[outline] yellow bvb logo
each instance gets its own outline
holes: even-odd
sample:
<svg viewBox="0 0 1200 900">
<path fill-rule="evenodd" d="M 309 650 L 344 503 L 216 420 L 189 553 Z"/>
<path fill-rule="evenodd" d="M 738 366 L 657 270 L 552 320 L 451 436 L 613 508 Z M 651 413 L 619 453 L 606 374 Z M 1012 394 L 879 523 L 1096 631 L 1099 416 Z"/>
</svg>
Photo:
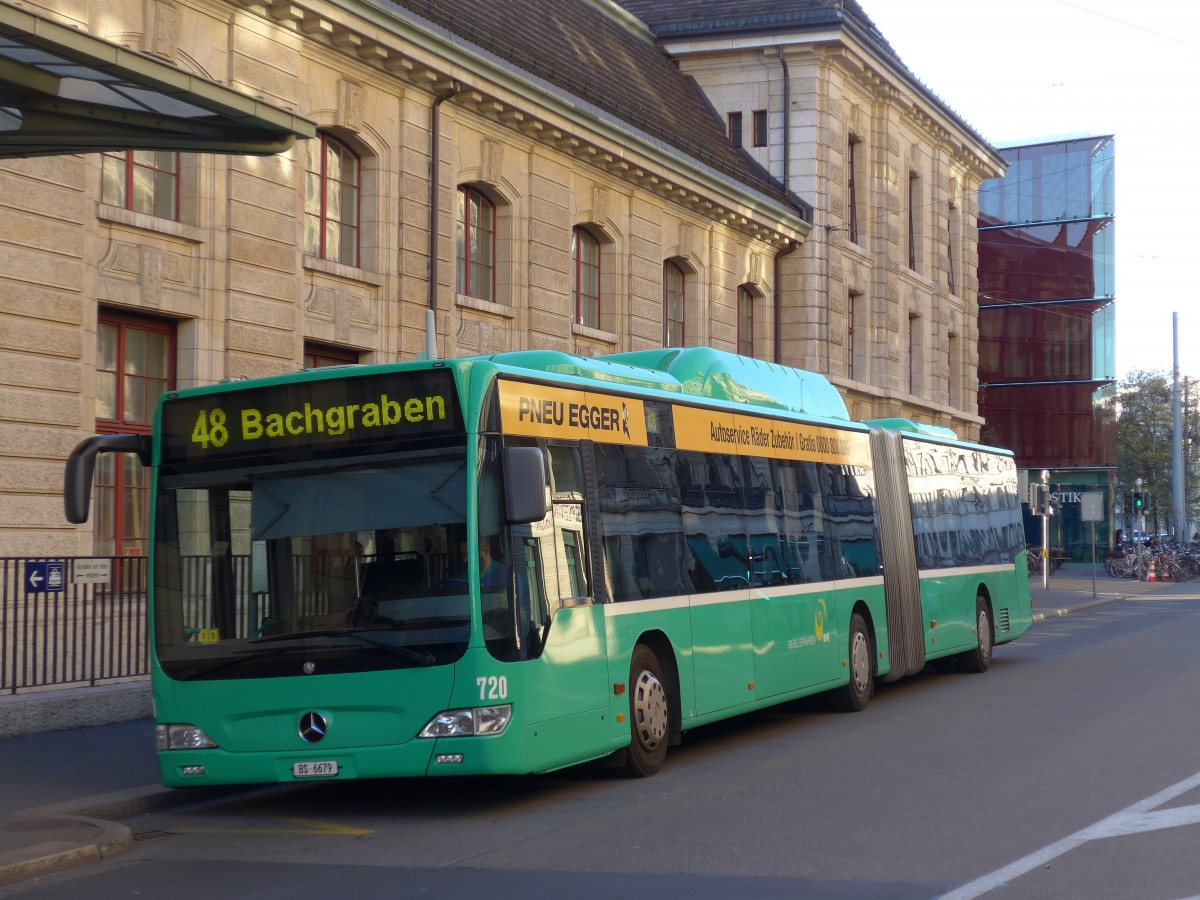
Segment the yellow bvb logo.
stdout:
<svg viewBox="0 0 1200 900">
<path fill-rule="evenodd" d="M 827 615 L 827 608 L 824 599 L 818 599 L 816 609 L 814 615 L 814 634 L 817 641 L 820 642 L 824 640 L 824 628 Z"/>
</svg>

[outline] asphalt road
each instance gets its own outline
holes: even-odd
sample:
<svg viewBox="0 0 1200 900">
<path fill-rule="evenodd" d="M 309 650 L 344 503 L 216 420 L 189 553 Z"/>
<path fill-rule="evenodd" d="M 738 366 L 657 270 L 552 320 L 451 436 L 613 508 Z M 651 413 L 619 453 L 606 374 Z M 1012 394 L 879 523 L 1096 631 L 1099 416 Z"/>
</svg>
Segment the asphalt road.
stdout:
<svg viewBox="0 0 1200 900">
<path fill-rule="evenodd" d="M 1039 623 L 1017 643 L 998 648 L 991 671 L 983 675 L 929 673 L 881 688 L 864 713 L 835 715 L 814 699 L 690 732 L 657 777 L 639 781 L 585 767 L 536 778 L 312 784 L 264 789 L 230 799 L 128 820 L 138 840 L 132 852 L 102 864 L 0 889 L 0 896 L 116 898 L 141 895 L 179 898 L 321 896 L 655 897 L 958 898 L 1179 898 L 1200 896 L 1200 700 L 1200 600 L 1128 600 Z"/>
</svg>

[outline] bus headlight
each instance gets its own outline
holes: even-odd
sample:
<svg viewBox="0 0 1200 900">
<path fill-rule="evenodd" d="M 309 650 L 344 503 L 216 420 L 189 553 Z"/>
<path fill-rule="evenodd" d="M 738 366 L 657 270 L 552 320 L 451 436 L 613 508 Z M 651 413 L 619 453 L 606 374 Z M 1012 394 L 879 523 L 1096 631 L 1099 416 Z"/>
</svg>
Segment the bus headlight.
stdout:
<svg viewBox="0 0 1200 900">
<path fill-rule="evenodd" d="M 424 738 L 495 735 L 504 732 L 511 718 L 511 704 L 500 706 L 447 710 L 433 717 L 420 732 L 418 736 Z"/>
<path fill-rule="evenodd" d="M 156 746 L 158 751 L 175 750 L 206 749 L 216 748 L 218 745 L 213 741 L 198 727 L 188 724 L 159 724 L 155 726 L 156 734 Z"/>
</svg>

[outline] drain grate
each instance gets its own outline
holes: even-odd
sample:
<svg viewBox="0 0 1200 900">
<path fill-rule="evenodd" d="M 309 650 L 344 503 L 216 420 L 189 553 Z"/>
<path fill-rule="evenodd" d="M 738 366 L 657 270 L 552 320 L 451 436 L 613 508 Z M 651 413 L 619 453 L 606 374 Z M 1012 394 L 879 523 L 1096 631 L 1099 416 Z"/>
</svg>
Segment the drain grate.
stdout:
<svg viewBox="0 0 1200 900">
<path fill-rule="evenodd" d="M 175 835 L 175 833 L 167 830 L 151 829 L 135 832 L 132 835 L 134 842 L 139 842 L 148 841 Z"/>
</svg>

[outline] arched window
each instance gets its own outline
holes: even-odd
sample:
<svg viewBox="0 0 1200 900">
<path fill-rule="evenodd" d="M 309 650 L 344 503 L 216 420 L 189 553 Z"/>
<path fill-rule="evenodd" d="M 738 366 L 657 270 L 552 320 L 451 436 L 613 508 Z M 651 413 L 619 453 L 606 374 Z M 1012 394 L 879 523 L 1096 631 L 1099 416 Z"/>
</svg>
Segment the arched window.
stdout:
<svg viewBox="0 0 1200 900">
<path fill-rule="evenodd" d="M 496 300 L 496 209 L 491 200 L 475 188 L 467 186 L 459 188 L 457 200 L 456 239 L 457 274 L 457 293 L 493 302 Z"/>
<path fill-rule="evenodd" d="M 361 162 L 358 156 L 345 144 L 329 134 L 323 133 L 306 142 L 305 208 L 304 252 L 309 255 L 357 267 L 359 262 Z"/>
<path fill-rule="evenodd" d="M 684 347 L 684 321 L 686 277 L 682 268 L 673 261 L 669 260 L 664 263 L 663 272 L 664 312 L 664 347 Z"/>
<path fill-rule="evenodd" d="M 753 356 L 754 346 L 754 296 L 745 285 L 738 287 L 737 300 L 737 353 L 746 356 Z"/>
<path fill-rule="evenodd" d="M 586 228 L 579 226 L 572 231 L 572 258 L 574 281 L 575 320 L 578 324 L 599 330 L 601 319 L 600 301 L 601 281 L 601 261 L 600 242 Z"/>
</svg>

